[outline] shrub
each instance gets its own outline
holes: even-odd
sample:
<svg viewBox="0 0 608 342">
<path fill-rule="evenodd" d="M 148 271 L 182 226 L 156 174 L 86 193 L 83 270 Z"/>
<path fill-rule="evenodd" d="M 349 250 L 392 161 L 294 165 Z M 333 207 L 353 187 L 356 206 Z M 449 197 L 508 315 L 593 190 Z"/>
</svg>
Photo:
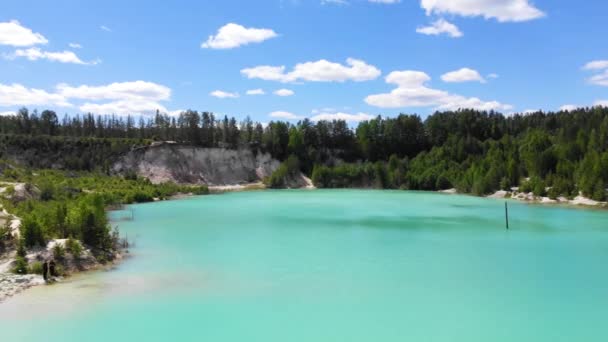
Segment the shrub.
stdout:
<svg viewBox="0 0 608 342">
<path fill-rule="evenodd" d="M 0 226 L 0 241 L 10 240 L 11 236 L 10 232 L 11 234 L 10 220 L 7 219 L 7 221 L 5 225 L 4 226 Z"/>
<path fill-rule="evenodd" d="M 66 241 L 66 248 L 69 253 L 76 259 L 79 259 L 82 254 L 83 250 L 83 249 L 81 245 L 77 240 L 71 238 Z"/>
<path fill-rule="evenodd" d="M 552 187 L 551 187 L 547 193 L 548 197 L 551 199 L 555 200 L 561 195 L 559 191 L 558 187 L 554 186 Z"/>
<path fill-rule="evenodd" d="M 55 269 L 55 271 L 56 275 L 61 277 L 62 276 L 66 275 L 66 274 L 65 270 L 63 266 L 59 264 L 56 264 Z"/>
<path fill-rule="evenodd" d="M 193 187 L 192 192 L 195 195 L 204 195 L 209 194 L 209 188 L 205 185 L 200 185 L 202 186 Z"/>
<path fill-rule="evenodd" d="M 15 262 L 15 266 L 12 268 L 12 272 L 18 274 L 27 274 L 28 268 L 28 264 L 25 258 L 23 257 L 17 257 Z"/>
<path fill-rule="evenodd" d="M 297 157 L 292 154 L 286 161 L 282 163 L 278 169 L 274 172 L 266 182 L 270 188 L 283 188 L 287 186 L 288 179 L 295 176 L 300 170 L 300 165 L 299 161 Z"/>
<path fill-rule="evenodd" d="M 442 174 L 437 178 L 436 183 L 436 189 L 443 190 L 447 189 L 452 188 L 452 185 L 448 178 L 447 178 L 445 174 Z"/>
<path fill-rule="evenodd" d="M 506 177 L 501 178 L 500 187 L 503 190 L 508 191 L 512 190 L 510 188 L 510 183 L 508 178 Z"/>
<path fill-rule="evenodd" d="M 37 220 L 29 216 L 24 218 L 20 228 L 25 244 L 29 247 L 37 245 L 44 246 L 46 243 L 43 233 L 42 228 Z"/>
<path fill-rule="evenodd" d="M 43 273 L 43 266 L 42 262 L 36 261 L 29 265 L 28 269 L 28 273 L 33 274 L 37 274 L 42 275 Z"/>
<path fill-rule="evenodd" d="M 519 191 L 523 193 L 527 193 L 532 192 L 533 188 L 532 189 L 532 185 L 530 181 L 525 181 L 523 182 L 522 182 L 519 188 Z"/>
<path fill-rule="evenodd" d="M 26 249 L 25 242 L 23 238 L 19 239 L 17 249 L 17 256 L 23 258 L 25 258 L 26 254 L 27 254 Z"/>
<path fill-rule="evenodd" d="M 541 197 L 545 196 L 546 195 L 546 191 L 545 184 L 543 181 L 537 180 L 534 185 L 533 192 L 534 196 Z"/>
<path fill-rule="evenodd" d="M 54 258 L 58 260 L 62 260 L 65 256 L 65 249 L 60 243 L 56 243 L 53 248 L 53 254 Z"/>
<path fill-rule="evenodd" d="M 593 189 L 592 199 L 598 201 L 604 201 L 606 198 L 606 193 L 604 185 L 604 183 L 600 181 L 599 181 L 595 183 L 594 190 Z"/>
<path fill-rule="evenodd" d="M 46 183 L 41 184 L 39 188 L 40 188 L 40 200 L 45 201 L 49 201 L 53 199 L 54 198 L 55 190 L 52 184 L 48 182 L 44 182 Z"/>
</svg>

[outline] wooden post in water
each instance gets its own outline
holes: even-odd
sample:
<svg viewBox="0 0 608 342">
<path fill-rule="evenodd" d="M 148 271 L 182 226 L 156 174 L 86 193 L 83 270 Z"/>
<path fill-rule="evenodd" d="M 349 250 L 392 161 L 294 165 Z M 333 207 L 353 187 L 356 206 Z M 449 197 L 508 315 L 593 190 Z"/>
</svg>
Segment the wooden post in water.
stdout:
<svg viewBox="0 0 608 342">
<path fill-rule="evenodd" d="M 509 223 L 508 208 L 508 204 L 509 203 L 505 202 L 505 215 L 506 225 L 506 229 L 509 230 Z"/>
</svg>

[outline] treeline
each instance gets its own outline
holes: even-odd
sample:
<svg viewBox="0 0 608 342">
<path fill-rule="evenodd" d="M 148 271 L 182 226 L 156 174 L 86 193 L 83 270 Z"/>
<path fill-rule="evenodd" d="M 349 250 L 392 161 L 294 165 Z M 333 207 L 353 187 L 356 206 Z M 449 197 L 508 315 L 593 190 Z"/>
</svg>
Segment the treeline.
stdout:
<svg viewBox="0 0 608 342">
<path fill-rule="evenodd" d="M 72 137 L 36 135 L 6 134 L 8 135 L 0 135 L 0 158 L 16 161 L 23 166 L 35 169 L 46 169 L 51 168 L 68 170 L 99 171 L 109 172 L 111 167 L 118 157 L 132 149 L 133 147 L 147 145 L 151 142 L 150 140 L 118 138 Z"/>
<path fill-rule="evenodd" d="M 23 109 L 14 116 L 0 117 L 0 133 L 25 136 L 60 136 L 64 138 L 137 139 L 141 142 L 157 140 L 172 140 L 182 143 L 205 147 L 248 148 L 270 152 L 276 158 L 282 161 L 293 155 L 301 171 L 312 176 L 317 185 L 332 187 L 366 186 L 428 190 L 434 190 L 454 187 L 463 192 L 483 194 L 516 186 L 534 190 L 539 194 L 547 192 L 552 196 L 575 196 L 579 191 L 596 199 L 605 199 L 605 187 L 608 183 L 608 107 L 595 107 L 551 113 L 542 112 L 505 116 L 499 113 L 471 110 L 436 112 L 424 120 L 416 115 L 400 115 L 394 118 L 379 117 L 360 123 L 353 130 L 344 120 L 311 122 L 307 118 L 295 124 L 277 121 L 263 125 L 247 118 L 239 123 L 235 118 L 217 119 L 209 112 L 186 111 L 174 117 L 159 113 L 149 118 L 118 117 L 97 117 L 90 115 L 65 117 L 60 123 L 55 113 L 46 110 L 40 114 Z M 275 184 L 281 183 L 277 177 Z"/>
<path fill-rule="evenodd" d="M 502 189 L 509 190 L 513 187 L 520 187 L 519 191 L 532 192 L 538 196 L 548 196 L 552 198 L 577 196 L 580 192 L 596 200 L 605 200 L 608 181 L 608 109 L 597 107 L 569 112 L 549 113 L 537 113 L 507 117 L 491 113 L 468 111 L 437 113 L 429 117 L 424 123 L 422 141 L 417 152 L 411 153 L 411 146 L 397 141 L 404 135 L 394 134 L 394 127 L 401 120 L 408 120 L 412 117 L 400 117 L 396 119 L 377 119 L 361 124 L 356 132 L 360 147 L 371 146 L 362 150 L 368 163 L 344 164 L 333 167 L 317 165 L 312 174 L 314 183 L 321 187 L 342 187 L 355 186 L 425 190 L 438 190 L 456 188 L 461 192 L 482 195 Z M 361 129 L 369 130 L 369 126 L 377 134 L 360 134 Z M 394 150 L 395 146 L 409 146 L 402 150 Z M 392 153 L 388 163 L 384 161 L 388 153 Z M 396 131 L 416 137 L 412 132 Z"/>
</svg>

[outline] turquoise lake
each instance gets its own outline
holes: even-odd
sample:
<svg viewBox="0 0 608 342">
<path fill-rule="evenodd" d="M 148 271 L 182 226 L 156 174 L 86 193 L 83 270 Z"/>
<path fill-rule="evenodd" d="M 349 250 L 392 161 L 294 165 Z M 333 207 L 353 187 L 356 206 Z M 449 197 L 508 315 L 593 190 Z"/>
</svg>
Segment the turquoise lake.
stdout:
<svg viewBox="0 0 608 342">
<path fill-rule="evenodd" d="M 608 341 L 608 212 L 509 202 L 511 230 L 505 230 L 504 201 L 464 196 L 414 192 L 345 190 L 296 190 L 231 193 L 132 206 L 135 220 L 113 222 L 136 243 L 129 258 L 113 270 L 72 277 L 63 284 L 33 288 L 0 304 L 0 341 L 434 341 Z M 114 211 L 111 215 L 116 219 L 126 214 Z"/>
</svg>

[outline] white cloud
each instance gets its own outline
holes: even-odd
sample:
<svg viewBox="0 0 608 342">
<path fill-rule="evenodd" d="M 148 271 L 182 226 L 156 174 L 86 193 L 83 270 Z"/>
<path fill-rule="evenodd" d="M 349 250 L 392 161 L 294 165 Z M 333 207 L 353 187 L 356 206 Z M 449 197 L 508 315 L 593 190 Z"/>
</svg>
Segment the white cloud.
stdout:
<svg viewBox="0 0 608 342">
<path fill-rule="evenodd" d="M 387 83 L 396 85 L 398 86 L 389 93 L 371 95 L 365 98 L 365 102 L 373 106 L 384 108 L 430 107 L 434 107 L 439 110 L 455 110 L 463 108 L 469 108 L 481 110 L 510 110 L 512 106 L 495 101 L 483 101 L 475 97 L 468 98 L 460 95 L 452 94 L 446 91 L 429 88 L 426 84 L 431 79 L 425 72 L 408 70 L 391 72 L 385 79 Z"/>
<path fill-rule="evenodd" d="M 83 48 L 81 47 L 83 46 L 77 43 L 71 43 L 67 44 L 72 48 L 77 49 Z"/>
<path fill-rule="evenodd" d="M 608 69 L 602 72 L 591 77 L 587 80 L 592 84 L 602 86 L 608 86 Z"/>
<path fill-rule="evenodd" d="M 211 91 L 210 96 L 211 96 L 222 99 L 229 98 L 238 98 L 239 96 L 239 94 L 237 93 L 221 91 L 222 90 L 216 90 L 212 92 Z"/>
<path fill-rule="evenodd" d="M 473 69 L 467 68 L 466 67 L 458 70 L 452 71 L 444 74 L 440 77 L 444 82 L 453 83 L 458 83 L 476 81 L 474 82 L 486 83 L 485 79 L 481 76 L 479 72 Z"/>
<path fill-rule="evenodd" d="M 69 107 L 71 105 L 63 95 L 50 93 L 44 90 L 31 88 L 27 88 L 20 84 L 5 85 L 0 83 L 0 106 L 19 106 L 32 105 Z"/>
<path fill-rule="evenodd" d="M 118 82 L 100 86 L 96 86 L 82 85 L 77 87 L 73 87 L 66 84 L 59 84 L 57 87 L 58 93 L 67 98 L 71 98 L 91 100 L 124 100 L 155 101 L 168 100 L 171 95 L 171 89 L 165 86 L 150 82 L 140 80 L 129 82 Z"/>
<path fill-rule="evenodd" d="M 543 17 L 546 15 L 527 0 L 420 0 L 421 7 L 426 10 L 426 15 L 437 14 L 447 14 L 458 15 L 466 17 L 472 17 L 481 16 L 487 19 L 495 19 L 501 22 L 518 22 L 527 21 Z"/>
<path fill-rule="evenodd" d="M 370 120 L 375 117 L 366 113 L 358 113 L 354 114 L 339 112 L 329 113 L 320 113 L 311 117 L 311 121 L 320 121 L 324 120 L 328 121 L 337 120 L 342 120 L 350 122 L 358 122 Z"/>
<path fill-rule="evenodd" d="M 591 84 L 602 86 L 608 86 L 608 60 L 597 60 L 587 63 L 584 67 L 583 65 L 583 70 L 588 70 L 598 72 L 587 80 Z"/>
<path fill-rule="evenodd" d="M 284 111 L 274 111 L 269 114 L 270 117 L 284 119 L 290 120 L 294 120 L 304 118 L 290 112 Z"/>
<path fill-rule="evenodd" d="M 66 107 L 73 106 L 68 100 L 85 100 L 86 102 L 77 106 L 81 111 L 99 114 L 152 114 L 158 110 L 162 112 L 170 112 L 158 101 L 166 101 L 170 99 L 171 91 L 168 87 L 150 82 L 140 81 L 133 82 L 124 82 L 98 86 L 83 85 L 75 87 L 65 84 L 58 84 L 54 93 L 38 89 L 29 89 L 19 84 L 7 85 L 0 84 L 0 106 L 34 105 L 43 106 L 59 106 Z M 104 100 L 110 100 L 105 103 L 98 103 Z"/>
<path fill-rule="evenodd" d="M 277 33 L 270 29 L 260 28 L 247 28 L 238 24 L 233 23 L 229 23 L 219 29 L 216 35 L 210 35 L 207 41 L 201 44 L 201 48 L 222 49 L 229 49 L 253 43 L 259 43 L 269 39 L 277 37 Z"/>
<path fill-rule="evenodd" d="M 435 35 L 446 34 L 454 38 L 462 37 L 463 33 L 459 29 L 457 26 L 441 18 L 433 22 L 430 26 L 420 27 L 416 29 L 417 33 L 428 35 Z"/>
<path fill-rule="evenodd" d="M 7 56 L 8 59 L 13 59 L 21 57 L 26 58 L 31 61 L 34 61 L 42 59 L 46 59 L 50 61 L 64 63 L 69 63 L 85 65 L 95 65 L 101 62 L 98 60 L 88 62 L 82 61 L 75 53 L 71 51 L 51 52 L 47 51 L 43 51 L 36 47 L 37 48 L 21 49 L 17 49 L 14 53 Z"/>
<path fill-rule="evenodd" d="M 279 89 L 274 92 L 275 95 L 283 97 L 291 96 L 295 94 L 294 91 L 287 89 Z"/>
<path fill-rule="evenodd" d="M 258 89 L 254 89 L 248 90 L 246 91 L 246 95 L 265 95 L 265 91 L 263 89 L 259 88 Z"/>
<path fill-rule="evenodd" d="M 44 36 L 39 33 L 35 33 L 30 29 L 23 26 L 16 20 L 13 20 L 8 22 L 0 22 L 0 45 L 7 45 L 19 47 L 23 47 L 41 44 L 47 44 L 48 40 Z"/>
<path fill-rule="evenodd" d="M 4 112 L 0 112 L 0 116 L 12 116 L 16 115 L 16 112 L 12 111 L 6 111 Z"/>
<path fill-rule="evenodd" d="M 323 5 L 330 4 L 344 5 L 348 5 L 349 3 L 348 1 L 344 0 L 321 0 L 321 4 Z"/>
<path fill-rule="evenodd" d="M 154 114 L 157 110 L 164 113 L 168 112 L 164 106 L 154 101 L 135 99 L 128 100 L 120 100 L 102 104 L 92 103 L 86 103 L 78 108 L 83 112 L 99 114 L 115 114 L 119 115 L 134 114 L 138 114 L 149 115 Z"/>
<path fill-rule="evenodd" d="M 346 5 L 350 5 L 349 1 L 345 0 L 321 0 L 321 4 L 324 5 L 329 4 Z M 395 4 L 400 2 L 402 0 L 366 0 L 371 3 L 390 4 Z"/>
<path fill-rule="evenodd" d="M 608 60 L 595 60 L 597 61 L 593 61 L 589 62 L 584 66 L 583 67 L 584 70 L 599 70 L 608 69 Z"/>
<path fill-rule="evenodd" d="M 455 111 L 461 109 L 474 109 L 482 111 L 505 111 L 513 109 L 513 105 L 504 104 L 497 101 L 484 101 L 476 97 L 467 98 L 463 96 L 457 95 L 451 95 L 441 100 L 441 102 L 445 102 L 436 108 L 439 110 L 448 110 Z"/>
<path fill-rule="evenodd" d="M 113 30 L 108 27 L 104 25 L 102 25 L 101 24 L 100 29 L 107 32 L 113 32 L 111 31 Z"/>
<path fill-rule="evenodd" d="M 571 111 L 575 110 L 581 106 L 579 106 L 570 104 L 566 104 L 559 107 L 559 110 L 562 111 Z"/>
<path fill-rule="evenodd" d="M 594 102 L 594 106 L 597 106 L 608 107 L 608 100 L 599 100 Z"/>
<path fill-rule="evenodd" d="M 301 63 L 297 64 L 291 72 L 285 73 L 285 66 L 259 66 L 251 68 L 242 69 L 241 73 L 250 79 L 257 78 L 270 81 L 289 82 L 303 81 L 324 82 L 366 81 L 375 79 L 381 75 L 381 71 L 374 66 L 368 64 L 364 61 L 351 58 L 347 58 L 347 65 L 331 62 L 323 59 L 318 61 Z"/>
<path fill-rule="evenodd" d="M 166 115 L 167 114 L 170 116 L 178 116 L 182 113 L 186 111 L 187 110 L 181 109 L 177 109 L 179 110 L 174 110 L 166 111 Z"/>
<path fill-rule="evenodd" d="M 499 75 L 495 73 L 490 73 L 492 74 L 488 74 L 487 77 L 487 78 L 491 79 L 495 79 L 499 78 Z"/>
<path fill-rule="evenodd" d="M 162 112 L 167 112 L 166 107 L 157 102 L 169 100 L 171 95 L 171 89 L 165 86 L 150 82 L 140 80 L 129 82 L 117 82 L 106 85 L 96 86 L 82 85 L 77 87 L 73 87 L 66 84 L 60 84 L 56 87 L 58 93 L 67 98 L 94 101 L 110 100 L 110 102 L 102 103 L 86 102 L 78 108 L 84 112 L 89 112 L 97 114 L 115 114 L 119 115 L 132 114 L 141 114 L 145 115 L 154 113 L 158 110 Z"/>
</svg>

